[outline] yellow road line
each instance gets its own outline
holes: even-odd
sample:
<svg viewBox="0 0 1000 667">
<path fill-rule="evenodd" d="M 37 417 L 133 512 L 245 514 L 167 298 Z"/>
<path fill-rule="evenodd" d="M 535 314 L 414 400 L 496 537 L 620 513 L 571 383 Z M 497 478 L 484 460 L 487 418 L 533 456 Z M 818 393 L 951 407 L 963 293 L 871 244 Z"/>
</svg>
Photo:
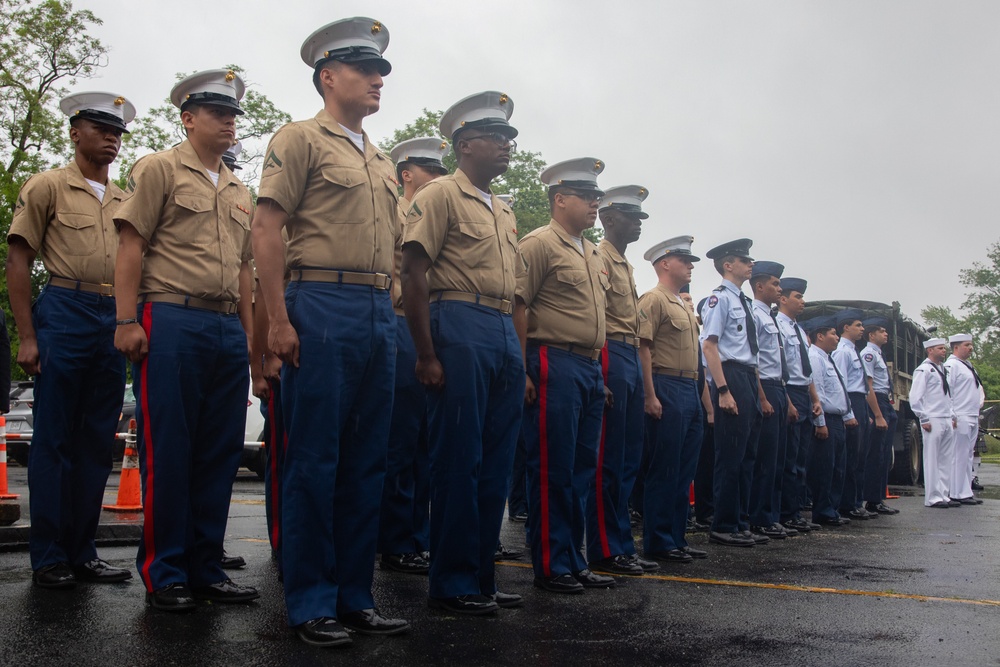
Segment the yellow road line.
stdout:
<svg viewBox="0 0 1000 667">
<path fill-rule="evenodd" d="M 230 504 L 239 505 L 265 505 L 265 500 L 248 499 L 232 499 Z"/>
<path fill-rule="evenodd" d="M 912 600 L 924 602 L 943 602 L 996 607 L 1000 607 L 1000 601 L 996 600 L 932 596 L 891 592 L 848 589 L 754 582 L 712 579 L 652 574 L 647 573 L 639 577 L 628 577 L 638 579 L 651 579 L 663 581 L 709 585 L 780 590 L 799 592 L 862 596 Z M 531 568 L 531 564 L 523 563 L 504 562 L 500 564 L 511 567 Z"/>
</svg>

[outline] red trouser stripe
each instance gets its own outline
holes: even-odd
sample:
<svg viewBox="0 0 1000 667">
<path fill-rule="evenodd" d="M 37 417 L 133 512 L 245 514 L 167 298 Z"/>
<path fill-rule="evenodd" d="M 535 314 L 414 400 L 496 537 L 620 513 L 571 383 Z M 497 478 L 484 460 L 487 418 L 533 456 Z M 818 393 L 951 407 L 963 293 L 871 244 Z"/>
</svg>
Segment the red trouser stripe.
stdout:
<svg viewBox="0 0 1000 667">
<path fill-rule="evenodd" d="M 150 381 L 148 372 L 149 346 L 151 342 L 151 317 L 152 303 L 145 303 L 142 308 L 141 325 L 147 335 L 147 354 L 140 363 L 142 378 L 140 399 L 144 418 L 143 433 L 145 449 L 146 485 L 143 506 L 144 521 L 143 526 L 143 541 L 146 554 L 142 567 L 141 574 L 148 591 L 153 592 L 149 571 L 156 554 L 154 531 L 154 462 L 153 443 L 148 396 L 148 389 Z"/>
<path fill-rule="evenodd" d="M 279 382 L 275 380 L 267 380 L 271 388 L 269 393 L 268 412 L 270 431 L 269 444 L 270 448 L 269 464 L 271 472 L 271 479 L 272 527 L 271 542 L 275 549 L 279 548 L 280 526 L 281 519 L 280 486 L 278 463 L 279 434 L 277 430 L 275 385 Z"/>
<path fill-rule="evenodd" d="M 595 502 L 597 510 L 597 522 L 602 554 L 604 558 L 608 558 L 612 555 L 608 544 L 605 505 L 605 494 L 603 486 L 603 461 L 605 453 L 606 439 L 607 411 L 605 410 L 603 418 L 596 469 L 596 475 Z M 602 377 L 606 386 L 608 379 L 609 351 L 606 342 L 601 354 Z"/>
<path fill-rule="evenodd" d="M 545 577 L 551 577 L 550 528 L 549 523 L 549 498 L 547 418 L 548 386 L 548 346 L 539 346 L 539 353 L 540 362 L 538 396 L 539 406 L 540 479 L 542 570 Z"/>
</svg>

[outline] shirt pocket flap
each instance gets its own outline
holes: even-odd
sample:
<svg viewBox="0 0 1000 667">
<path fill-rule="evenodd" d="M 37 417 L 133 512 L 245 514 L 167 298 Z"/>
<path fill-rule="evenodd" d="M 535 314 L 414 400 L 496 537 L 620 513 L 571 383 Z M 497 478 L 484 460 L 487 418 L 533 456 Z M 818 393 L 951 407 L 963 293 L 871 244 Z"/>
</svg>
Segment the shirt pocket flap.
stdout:
<svg viewBox="0 0 1000 667">
<path fill-rule="evenodd" d="M 214 206 L 214 201 L 209 198 L 196 195 L 182 194 L 176 194 L 174 198 L 175 202 L 179 207 L 198 213 L 210 212 Z"/>
<path fill-rule="evenodd" d="M 94 226 L 96 222 L 95 218 L 88 214 L 59 211 L 57 215 L 60 223 L 67 227 L 75 229 L 82 229 Z"/>
<path fill-rule="evenodd" d="M 366 181 L 362 171 L 360 170 L 343 167 L 327 167 L 322 169 L 323 178 L 331 183 L 347 188 L 352 188 L 362 184 Z"/>
<path fill-rule="evenodd" d="M 587 279 L 586 272 L 581 270 L 558 270 L 556 273 L 557 280 L 562 283 L 573 286 L 581 284 Z"/>
<path fill-rule="evenodd" d="M 481 240 L 491 238 L 493 234 L 493 226 L 489 223 L 469 221 L 465 222 L 460 221 L 457 224 L 460 233 L 471 238 Z"/>
<path fill-rule="evenodd" d="M 687 317 L 671 316 L 669 320 L 672 326 L 676 329 L 683 331 L 690 329 L 690 322 Z"/>
<path fill-rule="evenodd" d="M 233 207 L 231 210 L 231 215 L 232 219 L 245 229 L 249 229 L 250 225 L 250 218 L 249 214 L 244 212 L 237 208 Z"/>
</svg>

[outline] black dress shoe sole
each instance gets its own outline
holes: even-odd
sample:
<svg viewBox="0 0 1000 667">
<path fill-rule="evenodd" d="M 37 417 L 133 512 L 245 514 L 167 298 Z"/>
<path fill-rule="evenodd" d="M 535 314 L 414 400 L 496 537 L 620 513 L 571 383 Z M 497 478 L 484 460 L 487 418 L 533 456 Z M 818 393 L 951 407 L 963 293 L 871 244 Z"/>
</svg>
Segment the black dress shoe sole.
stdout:
<svg viewBox="0 0 1000 667">
<path fill-rule="evenodd" d="M 222 595 L 194 590 L 192 593 L 196 600 L 213 603 L 228 604 L 240 604 L 252 602 L 260 597 L 259 591 L 257 592 L 235 595 Z"/>
<path fill-rule="evenodd" d="M 562 584 L 553 584 L 537 577 L 534 581 L 535 587 L 554 593 L 575 595 L 584 593 L 584 586 L 581 584 L 577 586 L 573 586 Z"/>
<path fill-rule="evenodd" d="M 189 613 L 197 610 L 197 605 L 193 599 L 191 602 L 179 603 L 163 603 L 158 600 L 156 594 L 147 593 L 146 598 L 146 602 L 154 609 L 167 612 L 176 613 Z"/>
<path fill-rule="evenodd" d="M 327 648 L 342 647 L 351 645 L 353 641 L 351 637 L 346 635 L 342 638 L 331 638 L 327 639 L 311 638 L 307 631 L 297 630 L 297 635 L 304 643 L 321 648 Z"/>
<path fill-rule="evenodd" d="M 750 548 L 755 546 L 755 542 L 752 540 L 728 540 L 716 538 L 710 534 L 709 541 L 715 544 L 726 546 Z"/>
<path fill-rule="evenodd" d="M 224 559 L 220 562 L 220 567 L 227 570 L 240 569 L 246 566 L 246 561 L 241 556 L 240 558 Z"/>
<path fill-rule="evenodd" d="M 411 627 L 410 623 L 389 629 L 381 629 L 373 628 L 363 625 L 357 625 L 346 621 L 340 620 L 342 626 L 348 630 L 359 634 L 375 636 L 391 636 L 405 633 L 411 631 Z"/>
<path fill-rule="evenodd" d="M 76 580 L 72 579 L 56 582 L 43 582 L 33 578 L 33 584 L 37 587 L 48 590 L 70 590 L 76 587 Z"/>
<path fill-rule="evenodd" d="M 517 608 L 524 606 L 524 601 L 523 597 L 518 596 L 517 599 L 501 601 L 494 599 L 494 603 L 499 607 L 504 609 Z"/>
<path fill-rule="evenodd" d="M 399 573 L 426 576 L 429 574 L 429 566 L 407 566 L 380 561 L 380 569 Z"/>
<path fill-rule="evenodd" d="M 606 565 L 600 562 L 588 563 L 588 567 L 592 572 L 621 576 L 641 576 L 644 572 L 641 566 L 637 565 L 633 567 L 622 567 L 616 564 Z"/>
<path fill-rule="evenodd" d="M 453 606 L 448 600 L 444 600 L 433 598 L 428 598 L 428 607 L 433 609 L 450 613 L 472 616 L 479 616 L 495 614 L 500 607 L 495 602 L 491 605 L 486 605 L 474 607 L 465 607 Z"/>
<path fill-rule="evenodd" d="M 132 574 L 128 571 L 124 571 L 120 574 L 112 575 L 92 575 L 83 570 L 75 570 L 74 573 L 77 581 L 88 583 L 119 583 L 132 579 Z"/>
</svg>

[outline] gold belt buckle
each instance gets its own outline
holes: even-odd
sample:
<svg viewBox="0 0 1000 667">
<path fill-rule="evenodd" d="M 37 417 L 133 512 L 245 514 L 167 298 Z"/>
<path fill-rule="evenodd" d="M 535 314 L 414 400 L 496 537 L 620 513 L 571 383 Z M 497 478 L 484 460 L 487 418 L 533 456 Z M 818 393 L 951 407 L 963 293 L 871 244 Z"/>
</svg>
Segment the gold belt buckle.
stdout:
<svg viewBox="0 0 1000 667">
<path fill-rule="evenodd" d="M 100 283 L 101 290 L 100 294 L 104 296 L 113 296 L 113 288 L 114 288 L 113 284 L 105 283 Z"/>
</svg>

